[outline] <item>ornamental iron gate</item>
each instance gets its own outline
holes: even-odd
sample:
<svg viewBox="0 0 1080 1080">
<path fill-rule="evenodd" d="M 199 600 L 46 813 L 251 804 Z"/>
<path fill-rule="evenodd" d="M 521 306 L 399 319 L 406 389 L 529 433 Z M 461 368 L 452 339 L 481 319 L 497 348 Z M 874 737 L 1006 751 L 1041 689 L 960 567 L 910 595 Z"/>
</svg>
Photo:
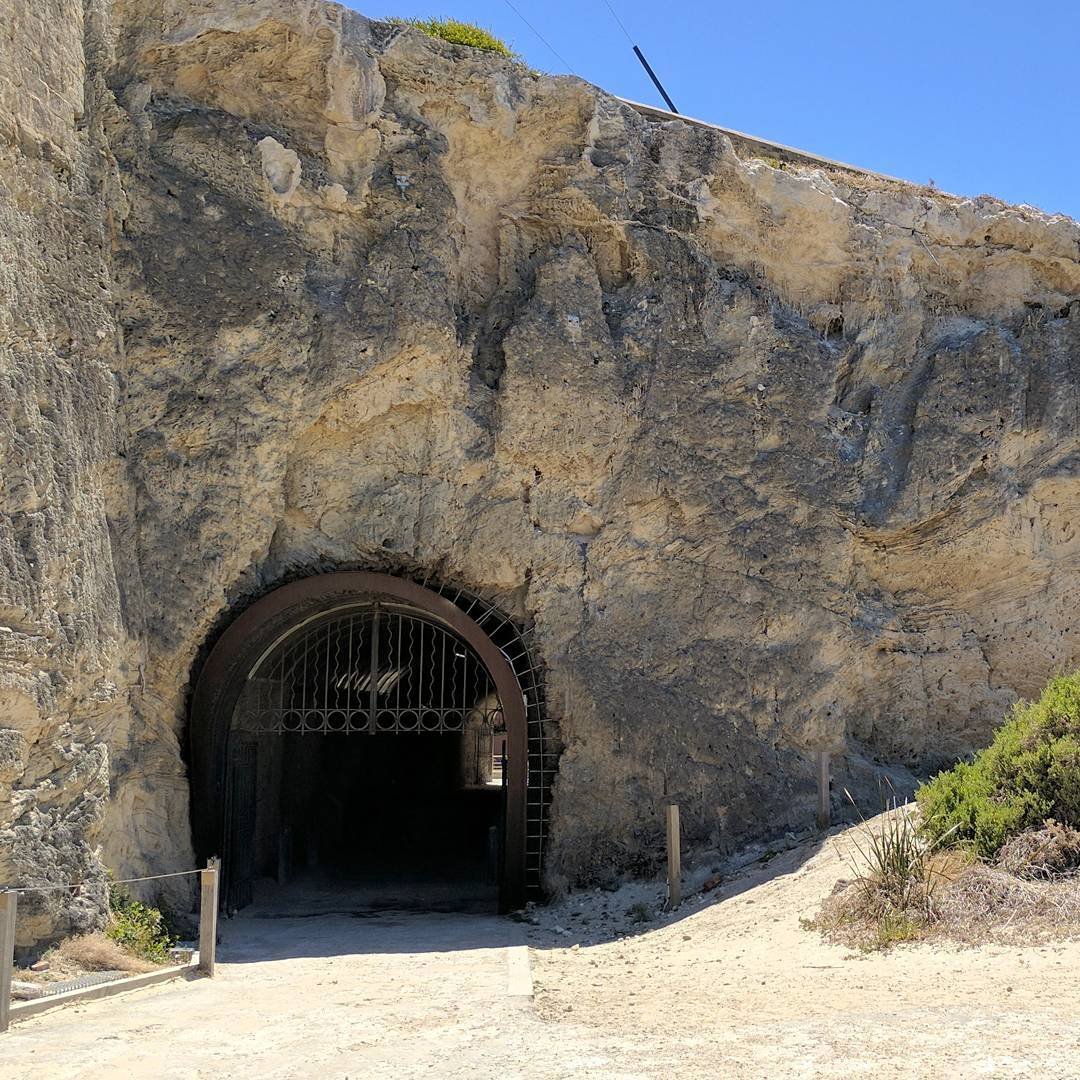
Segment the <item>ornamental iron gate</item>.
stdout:
<svg viewBox="0 0 1080 1080">
<path fill-rule="evenodd" d="M 527 774 L 525 856 L 525 886 L 528 893 L 537 897 L 543 892 L 543 865 L 548 833 L 552 787 L 557 769 L 560 740 L 557 725 L 548 715 L 541 667 L 531 648 L 536 627 L 521 628 L 497 606 L 479 595 L 457 587 L 428 585 L 476 623 L 499 649 L 512 670 L 522 691 L 527 725 Z"/>
<path fill-rule="evenodd" d="M 341 733 L 354 735 L 456 732 L 465 742 L 492 745 L 495 756 L 504 745 L 508 756 L 497 762 L 488 779 L 503 786 L 505 846 L 499 888 L 501 909 L 510 910 L 529 896 L 541 896 L 552 785 L 560 746 L 557 723 L 547 717 L 542 672 L 532 653 L 533 626 L 521 627 L 490 600 L 459 588 L 357 570 L 315 575 L 283 585 L 255 602 L 228 626 L 205 659 L 193 692 L 189 727 L 193 826 L 200 858 L 248 847 L 252 785 L 262 799 L 264 766 L 272 770 L 273 755 L 248 757 L 267 737 Z M 234 859 L 225 859 L 226 880 L 233 864 L 240 879 L 247 875 Z"/>
<path fill-rule="evenodd" d="M 253 668 L 237 719 L 239 729 L 256 734 L 364 734 L 457 733 L 482 729 L 495 733 L 504 730 L 502 713 L 489 672 L 471 647 L 451 631 L 410 609 L 377 603 L 356 609 L 318 616 L 292 629 L 268 650 Z"/>
</svg>

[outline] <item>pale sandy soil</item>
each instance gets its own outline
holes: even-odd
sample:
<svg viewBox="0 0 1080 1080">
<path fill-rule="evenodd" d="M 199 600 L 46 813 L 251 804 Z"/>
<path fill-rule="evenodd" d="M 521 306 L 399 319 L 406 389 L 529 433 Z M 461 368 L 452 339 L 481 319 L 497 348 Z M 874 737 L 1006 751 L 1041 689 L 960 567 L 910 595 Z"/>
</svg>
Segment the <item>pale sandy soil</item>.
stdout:
<svg viewBox="0 0 1080 1080">
<path fill-rule="evenodd" d="M 842 834 L 822 844 L 806 844 L 747 870 L 726 886 L 627 937 L 610 940 L 621 919 L 603 917 L 603 906 L 621 915 L 624 901 L 660 903 L 661 890 L 581 896 L 539 913 L 535 941 L 555 948 L 533 950 L 538 1015 L 553 1021 L 570 1019 L 591 1030 L 683 1046 L 679 1070 L 695 1059 L 706 1072 L 719 1069 L 727 1075 L 922 1077 L 965 1076 L 1080 1077 L 1080 941 L 1040 947 L 905 945 L 867 956 L 830 943 L 800 926 L 800 918 L 812 916 L 838 879 L 852 875 L 840 852 L 849 849 L 850 837 Z"/>
<path fill-rule="evenodd" d="M 627 906 L 659 896 L 654 885 L 583 896 L 539 913 L 536 927 L 483 916 L 385 914 L 375 918 L 237 919 L 225 925 L 218 978 L 161 987 L 55 1012 L 18 1025 L 0 1039 L 0 1077 L 9 1078 L 123 1077 L 366 1078 L 604 1078 L 608 1080 L 666 1080 L 673 1077 L 1080 1077 L 1080 946 L 963 949 L 905 945 L 886 955 L 854 956 L 798 926 L 845 869 L 832 847 L 803 846 L 749 871 L 724 889 L 628 936 Z M 530 1009 L 508 997 L 508 951 L 529 933 L 537 1002 Z"/>
</svg>

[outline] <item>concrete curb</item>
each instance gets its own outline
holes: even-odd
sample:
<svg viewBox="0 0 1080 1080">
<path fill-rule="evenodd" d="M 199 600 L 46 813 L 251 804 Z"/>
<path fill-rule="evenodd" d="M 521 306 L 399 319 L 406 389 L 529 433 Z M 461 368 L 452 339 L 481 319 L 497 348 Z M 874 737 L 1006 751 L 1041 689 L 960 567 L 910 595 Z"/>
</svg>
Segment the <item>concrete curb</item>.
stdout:
<svg viewBox="0 0 1080 1080">
<path fill-rule="evenodd" d="M 615 98 L 648 118 L 663 121 L 680 121 L 690 125 L 718 131 L 758 152 L 780 153 L 796 163 L 845 171 L 908 186 L 918 186 L 911 181 L 881 173 L 845 162 L 827 158 L 820 155 L 685 115 L 673 113 L 666 110 L 624 98 Z"/>
<path fill-rule="evenodd" d="M 190 963 L 165 968 L 83 988 L 12 1004 L 10 1010 L 10 1022 L 14 1023 L 65 1004 L 76 1003 L 105 998 L 183 977 L 190 977 L 196 974 L 198 963 L 197 954 Z"/>
</svg>

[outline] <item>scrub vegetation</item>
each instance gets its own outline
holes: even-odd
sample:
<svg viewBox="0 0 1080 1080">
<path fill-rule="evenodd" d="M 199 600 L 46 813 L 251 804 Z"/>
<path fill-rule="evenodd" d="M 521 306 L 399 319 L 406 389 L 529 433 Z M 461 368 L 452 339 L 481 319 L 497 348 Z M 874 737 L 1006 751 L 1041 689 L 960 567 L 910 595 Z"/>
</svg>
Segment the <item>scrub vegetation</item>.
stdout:
<svg viewBox="0 0 1080 1080">
<path fill-rule="evenodd" d="M 987 749 L 930 780 L 916 792 L 916 805 L 891 805 L 882 816 L 863 823 L 848 855 L 855 878 L 841 883 L 808 925 L 837 940 L 870 950 L 922 937 L 975 943 L 983 941 L 1029 941 L 1076 934 L 1080 915 L 1080 673 L 1053 679 L 1036 701 L 1017 703 Z"/>
<path fill-rule="evenodd" d="M 490 52 L 511 59 L 516 59 L 517 55 L 508 45 L 488 31 L 475 25 L 450 18 L 440 19 L 409 19 L 395 18 L 388 21 L 395 25 L 406 25 L 414 27 L 432 36 L 453 44 L 464 45 Z"/>
<path fill-rule="evenodd" d="M 107 937 L 139 959 L 158 964 L 168 962 L 168 949 L 177 942 L 168 927 L 165 915 L 159 908 L 147 905 L 136 899 L 122 886 L 112 885 L 110 889 L 110 920 L 105 932 Z"/>
</svg>

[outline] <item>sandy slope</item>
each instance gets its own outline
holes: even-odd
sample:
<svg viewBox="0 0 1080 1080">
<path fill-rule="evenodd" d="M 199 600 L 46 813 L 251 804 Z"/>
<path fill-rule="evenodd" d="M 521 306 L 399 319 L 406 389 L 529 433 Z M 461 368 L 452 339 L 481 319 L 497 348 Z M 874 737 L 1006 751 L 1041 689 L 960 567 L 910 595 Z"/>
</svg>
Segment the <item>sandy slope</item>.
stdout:
<svg viewBox="0 0 1080 1080">
<path fill-rule="evenodd" d="M 631 937 L 603 942 L 620 920 L 603 916 L 604 904 L 618 913 L 623 896 L 599 894 L 573 900 L 541 914 L 534 961 L 538 1011 L 547 1019 L 567 1019 L 610 1034 L 645 1035 L 695 1048 L 700 1066 L 749 1075 L 794 1076 L 1080 1076 L 1080 942 L 1025 948 L 904 945 L 886 954 L 861 955 L 828 943 L 800 926 L 800 917 L 813 915 L 838 878 L 851 875 L 841 853 L 851 841 L 843 833 L 822 845 L 809 843 L 755 866 L 714 894 L 688 902 L 662 925 Z M 576 927 L 584 931 L 568 934 L 551 931 L 553 926 Z"/>
</svg>

